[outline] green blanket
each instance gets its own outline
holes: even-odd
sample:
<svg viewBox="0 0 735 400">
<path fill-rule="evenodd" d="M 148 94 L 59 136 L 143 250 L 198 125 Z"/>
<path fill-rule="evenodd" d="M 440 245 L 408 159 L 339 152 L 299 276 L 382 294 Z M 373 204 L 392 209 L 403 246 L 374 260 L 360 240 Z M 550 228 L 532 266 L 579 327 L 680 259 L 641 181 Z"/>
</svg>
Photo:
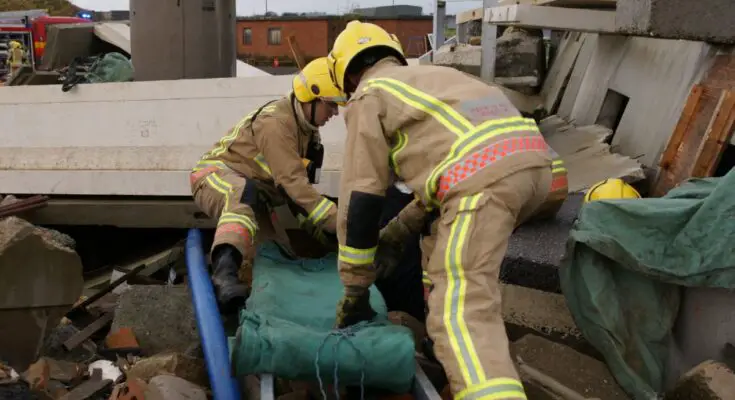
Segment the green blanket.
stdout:
<svg viewBox="0 0 735 400">
<path fill-rule="evenodd" d="M 574 319 L 585 336 L 603 355 L 613 374 L 624 389 L 635 399 L 653 399 L 663 388 L 670 335 L 678 312 L 681 286 L 692 287 L 735 288 L 735 171 L 722 178 L 692 179 L 660 198 L 592 202 L 584 206 L 571 232 L 565 259 L 560 270 L 561 286 Z"/>
<path fill-rule="evenodd" d="M 254 270 L 253 292 L 247 302 L 247 309 L 240 314 L 240 325 L 232 347 L 232 362 L 237 376 L 271 372 L 282 378 L 297 380 L 318 380 L 331 383 L 337 379 L 340 385 L 363 385 L 401 392 L 409 391 L 415 375 L 415 351 L 412 334 L 407 328 L 388 322 L 385 302 L 374 286 L 371 290 L 371 304 L 379 315 L 376 321 L 344 331 L 333 331 L 336 307 L 343 290 L 337 271 L 337 255 L 331 254 L 323 258 L 294 261 L 283 257 L 272 242 L 259 247 Z"/>
</svg>

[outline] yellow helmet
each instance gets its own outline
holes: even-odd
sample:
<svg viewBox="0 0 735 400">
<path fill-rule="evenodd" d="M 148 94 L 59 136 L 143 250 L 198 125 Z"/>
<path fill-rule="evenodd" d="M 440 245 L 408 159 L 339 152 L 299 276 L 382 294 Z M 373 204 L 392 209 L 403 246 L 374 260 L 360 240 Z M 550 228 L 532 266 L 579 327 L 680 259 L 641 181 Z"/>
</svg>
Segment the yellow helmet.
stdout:
<svg viewBox="0 0 735 400">
<path fill-rule="evenodd" d="M 343 31 L 337 36 L 331 51 L 328 56 L 329 62 L 329 72 L 334 83 L 343 93 L 345 89 L 344 81 L 346 72 L 352 60 L 358 55 L 367 49 L 382 46 L 393 52 L 396 57 L 405 65 L 407 64 L 401 45 L 397 37 L 389 33 L 379 26 L 371 23 L 364 23 L 356 20 L 348 23 Z"/>
<path fill-rule="evenodd" d="M 584 200 L 586 202 L 599 200 L 618 199 L 628 199 L 641 198 L 641 197 L 637 190 L 622 180 L 622 179 L 615 178 L 613 179 L 607 179 L 592 186 L 585 195 Z"/>
<path fill-rule="evenodd" d="M 321 99 L 343 105 L 345 104 L 346 100 L 341 91 L 335 87 L 330 77 L 326 57 L 322 57 L 314 60 L 307 64 L 300 73 L 295 76 L 293 80 L 293 90 L 296 97 L 300 102 L 307 103 L 317 99 Z"/>
<path fill-rule="evenodd" d="M 13 40 L 9 42 L 12 49 L 20 48 L 21 47 L 21 43 L 17 41 Z"/>
</svg>

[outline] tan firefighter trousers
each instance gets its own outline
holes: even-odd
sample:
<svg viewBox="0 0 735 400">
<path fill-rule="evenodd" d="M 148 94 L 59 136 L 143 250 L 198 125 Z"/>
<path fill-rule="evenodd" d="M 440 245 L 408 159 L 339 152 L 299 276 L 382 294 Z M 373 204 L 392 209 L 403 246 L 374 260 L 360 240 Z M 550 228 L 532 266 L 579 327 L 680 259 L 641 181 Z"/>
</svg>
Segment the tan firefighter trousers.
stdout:
<svg viewBox="0 0 735 400">
<path fill-rule="evenodd" d="M 514 228 L 529 217 L 545 201 L 550 188 L 552 176 L 550 168 L 531 168 L 514 173 L 479 192 L 466 194 L 457 193 L 442 204 L 440 217 L 431 225 L 431 234 L 422 240 L 422 251 L 425 255 L 425 270 L 433 285 L 428 299 L 429 311 L 427 322 L 428 333 L 434 342 L 434 352 L 446 371 L 455 400 L 504 399 L 526 399 L 524 391 L 509 353 L 509 345 L 501 313 L 501 290 L 499 280 L 500 267 L 508 246 L 508 240 Z"/>
<path fill-rule="evenodd" d="M 210 217 L 217 220 L 217 224 L 212 249 L 221 244 L 229 244 L 236 248 L 243 256 L 243 263 L 239 273 L 240 279 L 249 284 L 252 280 L 252 262 L 255 256 L 255 248 L 254 243 L 258 226 L 253 208 L 245 202 L 246 178 L 234 172 L 214 167 L 209 167 L 202 170 L 196 171 L 191 174 L 192 191 L 195 203 L 199 209 Z"/>
</svg>

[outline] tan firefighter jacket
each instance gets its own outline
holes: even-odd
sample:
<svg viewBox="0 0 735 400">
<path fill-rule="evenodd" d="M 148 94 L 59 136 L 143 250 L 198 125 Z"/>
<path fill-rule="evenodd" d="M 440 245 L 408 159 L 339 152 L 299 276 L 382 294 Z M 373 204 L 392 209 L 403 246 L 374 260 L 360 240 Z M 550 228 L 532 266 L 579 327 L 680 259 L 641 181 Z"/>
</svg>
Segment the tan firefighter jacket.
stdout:
<svg viewBox="0 0 735 400">
<path fill-rule="evenodd" d="M 194 169 L 194 172 L 205 172 L 214 168 L 227 168 L 249 179 L 255 179 L 282 187 L 291 200 L 302 209 L 304 214 L 310 222 L 330 232 L 336 232 L 336 208 L 333 202 L 321 195 L 310 183 L 302 160 L 306 155 L 310 141 L 320 141 L 318 130 L 308 122 L 298 101 L 291 95 L 265 105 L 249 114 L 234 127 L 215 146 L 212 150 L 205 154 Z"/>
<path fill-rule="evenodd" d="M 345 120 L 348 129 L 340 191 L 340 210 L 337 230 L 340 246 L 339 252 L 340 272 L 346 287 L 364 288 L 373 283 L 375 276 L 372 265 L 378 240 L 378 222 L 385 190 L 395 180 L 403 182 L 423 205 L 435 209 L 451 197 L 479 191 L 496 181 L 523 169 L 534 167 L 552 167 L 552 156 L 534 120 L 523 117 L 501 91 L 452 68 L 436 66 L 403 67 L 392 57 L 381 61 L 365 72 L 346 109 Z M 478 174 L 481 179 L 469 179 Z"/>
</svg>

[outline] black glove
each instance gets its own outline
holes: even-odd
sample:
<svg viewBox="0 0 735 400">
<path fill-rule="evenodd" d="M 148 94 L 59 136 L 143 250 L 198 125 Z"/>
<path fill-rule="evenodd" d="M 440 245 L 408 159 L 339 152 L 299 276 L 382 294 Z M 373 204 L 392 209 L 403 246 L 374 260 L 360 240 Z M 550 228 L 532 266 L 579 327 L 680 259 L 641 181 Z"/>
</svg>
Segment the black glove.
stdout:
<svg viewBox="0 0 735 400">
<path fill-rule="evenodd" d="M 380 241 L 376 251 L 374 262 L 377 274 L 377 279 L 385 279 L 393 274 L 402 258 L 404 249 L 404 244 L 393 241 L 382 240 Z"/>
<path fill-rule="evenodd" d="M 377 313 L 372 308 L 369 301 L 370 295 L 369 290 L 365 290 L 363 293 L 356 295 L 351 295 L 345 294 L 338 304 L 337 309 L 335 327 L 339 329 L 348 327 L 364 321 L 369 321 L 376 317 Z"/>
</svg>

